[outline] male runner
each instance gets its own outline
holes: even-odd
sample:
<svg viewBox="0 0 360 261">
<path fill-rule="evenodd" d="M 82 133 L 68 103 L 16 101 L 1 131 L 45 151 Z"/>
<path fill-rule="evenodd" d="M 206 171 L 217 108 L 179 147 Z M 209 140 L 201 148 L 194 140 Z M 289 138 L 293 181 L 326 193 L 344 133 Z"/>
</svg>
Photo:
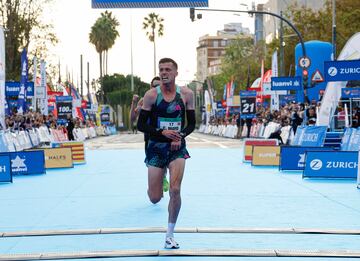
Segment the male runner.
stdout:
<svg viewBox="0 0 360 261">
<path fill-rule="evenodd" d="M 159 70 L 161 81 L 161 85 L 147 91 L 144 97 L 143 104 L 138 121 L 138 129 L 143 132 L 148 133 L 150 137 L 145 160 L 148 168 L 148 195 L 151 202 L 155 204 L 160 201 L 162 194 L 162 188 L 163 168 L 168 167 L 170 174 L 170 199 L 168 207 L 168 227 L 165 242 L 165 248 L 179 248 L 178 244 L 174 239 L 174 229 L 181 206 L 181 198 L 180 191 L 185 165 L 185 159 L 190 157 L 186 148 L 185 137 L 191 133 L 195 127 L 195 122 L 194 99 L 193 92 L 187 87 L 180 87 L 175 84 L 175 79 L 178 74 L 177 69 L 177 63 L 173 60 L 169 58 L 164 58 L 159 61 Z M 185 120 L 188 122 L 185 127 Z"/>
</svg>

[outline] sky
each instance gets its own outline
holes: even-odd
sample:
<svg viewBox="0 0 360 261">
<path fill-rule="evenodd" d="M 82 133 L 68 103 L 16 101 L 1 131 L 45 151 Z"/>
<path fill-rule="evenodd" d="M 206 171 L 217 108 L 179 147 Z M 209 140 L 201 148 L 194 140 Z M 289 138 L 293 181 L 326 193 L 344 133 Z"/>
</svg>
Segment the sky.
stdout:
<svg viewBox="0 0 360 261">
<path fill-rule="evenodd" d="M 154 12 L 164 18 L 164 35 L 156 40 L 157 61 L 163 57 L 173 58 L 179 65 L 177 83 L 183 85 L 195 79 L 196 69 L 196 49 L 200 37 L 207 34 L 216 35 L 217 30 L 222 30 L 225 23 L 241 23 L 253 33 L 254 29 L 254 19 L 250 17 L 246 13 L 236 16 L 232 13 L 212 12 L 202 12 L 203 18 L 192 23 L 189 17 L 189 8 L 160 8 L 156 9 L 109 9 L 121 24 L 118 28 L 120 36 L 113 47 L 109 52 L 108 74 L 118 73 L 126 75 L 132 73 L 145 82 L 150 82 L 154 75 L 153 56 L 153 46 L 146 36 L 146 31 L 142 29 L 143 20 L 149 13 Z M 99 58 L 94 46 L 89 43 L 89 35 L 91 27 L 105 9 L 91 9 L 91 0 L 53 0 L 52 4 L 44 10 L 46 20 L 53 24 L 59 42 L 56 47 L 50 50 L 56 62 L 60 59 L 62 79 L 66 76 L 66 68 L 73 77 L 74 84 L 80 81 L 80 55 L 83 54 L 83 67 L 84 79 L 86 79 L 86 65 L 89 61 L 90 69 L 90 80 L 99 77 Z M 247 10 L 246 4 L 250 10 L 252 0 L 209 0 L 209 8 L 216 9 Z M 256 0 L 256 5 L 267 1 Z M 133 61 L 133 66 L 131 71 L 131 60 Z M 133 54 L 131 59 L 131 49 Z"/>
</svg>

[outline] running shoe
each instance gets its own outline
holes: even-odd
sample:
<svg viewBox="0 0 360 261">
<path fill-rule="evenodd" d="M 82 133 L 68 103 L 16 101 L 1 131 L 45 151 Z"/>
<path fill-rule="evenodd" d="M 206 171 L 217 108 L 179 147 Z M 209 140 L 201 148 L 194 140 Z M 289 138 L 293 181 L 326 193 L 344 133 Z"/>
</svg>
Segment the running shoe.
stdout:
<svg viewBox="0 0 360 261">
<path fill-rule="evenodd" d="M 177 249 L 179 248 L 179 244 L 175 241 L 173 237 L 167 237 L 165 241 L 165 245 L 164 248 L 167 249 Z"/>
<path fill-rule="evenodd" d="M 169 183 L 166 177 L 166 175 L 164 175 L 163 180 L 163 191 L 166 192 L 169 190 Z"/>
</svg>

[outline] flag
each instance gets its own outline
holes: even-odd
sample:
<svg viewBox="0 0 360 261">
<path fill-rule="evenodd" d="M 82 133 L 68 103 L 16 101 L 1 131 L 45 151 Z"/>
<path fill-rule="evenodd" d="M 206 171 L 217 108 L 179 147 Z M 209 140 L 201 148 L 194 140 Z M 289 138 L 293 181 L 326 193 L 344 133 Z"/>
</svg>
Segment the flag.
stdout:
<svg viewBox="0 0 360 261">
<path fill-rule="evenodd" d="M 277 54 L 277 50 L 275 50 L 272 56 L 272 77 L 278 77 L 278 63 Z"/>
<path fill-rule="evenodd" d="M 5 129 L 6 127 L 5 123 L 6 107 L 5 87 L 5 43 L 4 32 L 2 27 L 0 27 L 0 123 L 2 128 Z"/>
<path fill-rule="evenodd" d="M 44 95 L 42 99 L 41 100 L 41 113 L 44 115 L 48 115 L 49 112 L 48 107 L 48 98 L 47 91 L 48 93 L 46 82 L 47 82 L 46 75 L 46 62 L 43 60 L 41 60 L 40 66 L 41 82 L 40 86 L 44 93 Z"/>
<path fill-rule="evenodd" d="M 18 101 L 17 110 L 19 114 L 22 114 L 26 112 L 26 86 L 28 79 L 28 67 L 27 52 L 25 48 L 24 48 L 21 55 L 21 72 L 20 87 L 20 91 L 18 97 Z"/>
<path fill-rule="evenodd" d="M 350 127 L 349 119 L 348 108 L 347 110 L 347 106 L 346 102 L 344 106 L 345 114 L 345 127 L 348 128 Z"/>
</svg>

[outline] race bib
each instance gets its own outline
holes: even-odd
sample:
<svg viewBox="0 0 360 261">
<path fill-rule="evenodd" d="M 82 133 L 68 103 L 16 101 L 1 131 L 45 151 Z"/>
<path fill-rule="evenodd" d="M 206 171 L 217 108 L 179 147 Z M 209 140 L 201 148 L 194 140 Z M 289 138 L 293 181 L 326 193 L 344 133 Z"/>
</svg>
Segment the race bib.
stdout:
<svg viewBox="0 0 360 261">
<path fill-rule="evenodd" d="M 180 132 L 181 130 L 181 118 L 165 118 L 159 117 L 158 120 L 158 125 L 160 129 L 169 130 L 174 130 Z"/>
</svg>

